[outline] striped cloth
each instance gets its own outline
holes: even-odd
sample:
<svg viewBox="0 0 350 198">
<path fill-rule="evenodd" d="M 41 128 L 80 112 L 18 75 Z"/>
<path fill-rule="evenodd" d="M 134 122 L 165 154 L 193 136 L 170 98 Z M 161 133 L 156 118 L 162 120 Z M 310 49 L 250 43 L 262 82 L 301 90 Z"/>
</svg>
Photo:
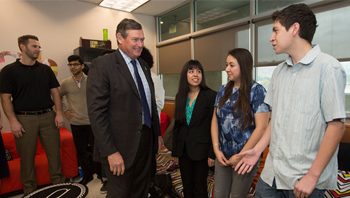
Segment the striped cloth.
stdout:
<svg viewBox="0 0 350 198">
<path fill-rule="evenodd" d="M 350 197 L 350 171 L 338 171 L 337 184 L 337 189 L 333 191 L 334 190 L 329 190 L 325 192 L 325 198 L 335 198 L 346 197 Z"/>
<path fill-rule="evenodd" d="M 184 196 L 183 191 L 183 187 L 181 177 L 180 169 L 178 168 L 171 171 L 166 169 L 170 169 L 173 165 L 177 165 L 178 167 L 178 163 L 174 161 L 172 157 L 171 156 L 171 151 L 169 151 L 164 145 L 161 150 L 157 156 L 157 170 L 156 174 L 170 174 L 171 178 L 172 178 L 173 190 L 179 197 L 183 198 Z M 208 185 L 208 197 L 211 198 L 214 191 L 214 175 L 213 171 L 210 170 L 208 173 L 208 177 L 207 181 Z"/>
</svg>

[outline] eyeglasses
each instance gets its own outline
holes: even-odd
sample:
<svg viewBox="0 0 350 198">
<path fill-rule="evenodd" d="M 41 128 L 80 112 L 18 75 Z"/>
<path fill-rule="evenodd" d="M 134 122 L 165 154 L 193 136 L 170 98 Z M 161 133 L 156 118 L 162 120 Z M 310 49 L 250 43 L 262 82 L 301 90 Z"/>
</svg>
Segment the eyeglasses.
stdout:
<svg viewBox="0 0 350 198">
<path fill-rule="evenodd" d="M 68 64 L 66 65 L 70 67 L 71 66 L 77 67 L 76 66 L 82 65 L 78 63 L 74 63 L 72 64 Z"/>
</svg>

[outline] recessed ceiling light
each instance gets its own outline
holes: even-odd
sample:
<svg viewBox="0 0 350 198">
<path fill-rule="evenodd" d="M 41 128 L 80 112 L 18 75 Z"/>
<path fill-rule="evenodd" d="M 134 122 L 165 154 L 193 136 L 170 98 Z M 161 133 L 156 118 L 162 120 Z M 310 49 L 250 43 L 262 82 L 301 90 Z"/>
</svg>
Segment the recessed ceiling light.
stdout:
<svg viewBox="0 0 350 198">
<path fill-rule="evenodd" d="M 120 10 L 124 11 L 131 12 L 145 3 L 149 1 L 150 0 L 103 0 L 99 5 L 103 7 L 105 7 Z"/>
</svg>

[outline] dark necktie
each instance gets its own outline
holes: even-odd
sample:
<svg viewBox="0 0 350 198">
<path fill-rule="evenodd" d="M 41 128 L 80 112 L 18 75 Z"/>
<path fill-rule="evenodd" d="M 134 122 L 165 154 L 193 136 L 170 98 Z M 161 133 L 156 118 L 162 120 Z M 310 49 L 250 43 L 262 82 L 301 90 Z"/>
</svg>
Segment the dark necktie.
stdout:
<svg viewBox="0 0 350 198">
<path fill-rule="evenodd" d="M 148 105 L 144 88 L 142 81 L 138 72 L 137 65 L 136 67 L 136 62 L 135 60 L 131 60 L 131 62 L 134 68 L 134 71 L 138 86 L 138 89 L 140 94 L 142 106 L 143 111 L 144 115 L 144 123 L 147 127 L 151 128 L 151 122 L 149 106 Z"/>
</svg>

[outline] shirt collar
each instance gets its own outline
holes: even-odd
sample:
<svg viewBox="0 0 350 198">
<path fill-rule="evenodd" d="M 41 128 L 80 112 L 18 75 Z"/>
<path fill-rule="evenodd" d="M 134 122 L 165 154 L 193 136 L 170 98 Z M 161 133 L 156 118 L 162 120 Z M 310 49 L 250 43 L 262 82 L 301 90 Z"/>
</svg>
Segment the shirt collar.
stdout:
<svg viewBox="0 0 350 198">
<path fill-rule="evenodd" d="M 130 63 L 132 59 L 127 55 L 119 48 L 118 50 L 119 50 L 126 63 L 129 64 Z"/>
<path fill-rule="evenodd" d="M 320 47 L 319 45 L 312 45 L 312 49 L 297 63 L 300 63 L 302 65 L 309 65 L 317 56 L 320 52 L 321 52 Z M 284 65 L 291 66 L 293 66 L 293 62 L 291 56 L 288 56 L 288 57 L 284 63 Z"/>
<path fill-rule="evenodd" d="M 28 66 L 26 67 L 30 66 L 28 67 L 33 66 L 31 67 L 37 66 L 39 62 L 36 60 L 34 64 L 35 65 L 26 65 L 21 62 L 20 59 L 16 59 L 16 66 Z"/>
<path fill-rule="evenodd" d="M 85 76 L 84 72 L 80 80 L 77 80 L 72 74 L 72 78 L 77 82 L 81 82 L 84 78 L 85 80 L 86 74 Z"/>
</svg>

